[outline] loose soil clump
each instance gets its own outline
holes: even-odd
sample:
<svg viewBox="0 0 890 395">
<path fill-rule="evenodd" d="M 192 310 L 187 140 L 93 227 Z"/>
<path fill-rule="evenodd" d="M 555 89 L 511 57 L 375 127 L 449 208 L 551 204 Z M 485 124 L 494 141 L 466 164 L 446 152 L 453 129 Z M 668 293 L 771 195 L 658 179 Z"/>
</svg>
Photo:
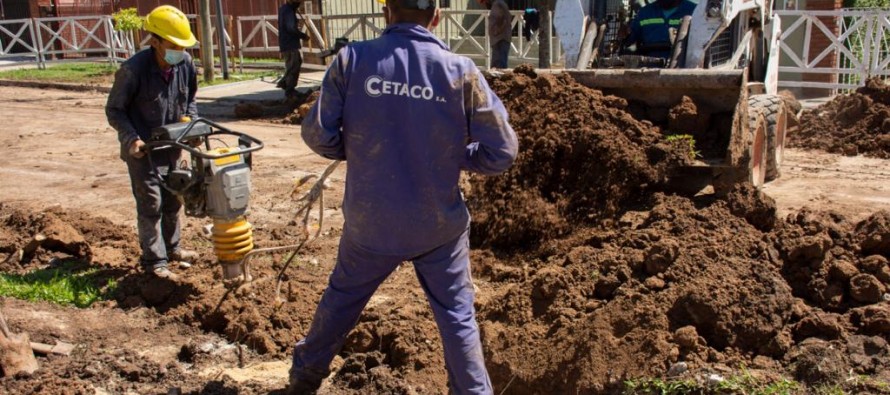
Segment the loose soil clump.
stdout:
<svg viewBox="0 0 890 395">
<path fill-rule="evenodd" d="M 521 66 L 513 73 L 490 79 L 490 85 L 504 103 L 509 113 L 510 123 L 518 133 L 520 152 L 514 164 L 504 175 L 497 177 L 472 177 L 468 198 L 474 217 L 473 227 L 474 242 L 501 248 L 527 248 L 539 242 L 569 233 L 574 227 L 616 217 L 626 205 L 638 201 L 665 182 L 671 168 L 688 160 L 688 148 L 666 142 L 659 128 L 646 121 L 637 121 L 627 111 L 627 100 L 579 85 L 568 75 L 536 74 L 531 67 Z"/>
<path fill-rule="evenodd" d="M 810 149 L 818 149 L 850 156 L 861 155 L 886 159 L 890 158 L 890 85 L 876 77 L 868 80 L 865 86 L 857 89 L 855 93 L 838 96 L 831 101 L 813 110 L 803 111 L 799 133 L 789 137 L 789 146 Z"/>
<path fill-rule="evenodd" d="M 886 326 L 886 279 L 881 281 L 886 265 L 887 215 L 881 212 L 856 225 L 838 216 L 804 211 L 783 221 L 776 218 L 776 203 L 749 185 L 738 185 L 723 200 L 705 196 L 692 199 L 659 192 L 660 177 L 670 169 L 672 154 L 646 155 L 661 142 L 658 128 L 624 115 L 622 99 L 601 96 L 563 76 L 536 75 L 519 68 L 515 73 L 490 81 L 510 112 L 521 143 L 517 163 L 505 176 L 471 180 L 475 241 L 492 249 L 475 256 L 476 275 L 489 281 L 493 291 L 478 308 L 493 383 L 512 382 L 511 393 L 620 393 L 627 378 L 667 376 L 687 370 L 680 376 L 705 382 L 706 372 L 729 371 L 741 365 L 790 376 L 809 385 L 843 384 L 842 372 L 888 376 L 887 335 L 875 331 Z M 693 103 L 685 99 L 668 114 L 671 124 L 694 128 L 698 116 Z M 819 370 L 824 358 L 835 364 L 831 371 Z"/>
<path fill-rule="evenodd" d="M 309 88 L 301 88 L 296 91 L 295 96 L 282 100 L 267 100 L 259 102 L 242 102 L 234 106 L 233 110 L 233 114 L 236 119 L 258 119 L 271 121 L 276 123 L 293 124 L 300 124 L 307 113 L 319 96 L 320 91 Z"/>
</svg>

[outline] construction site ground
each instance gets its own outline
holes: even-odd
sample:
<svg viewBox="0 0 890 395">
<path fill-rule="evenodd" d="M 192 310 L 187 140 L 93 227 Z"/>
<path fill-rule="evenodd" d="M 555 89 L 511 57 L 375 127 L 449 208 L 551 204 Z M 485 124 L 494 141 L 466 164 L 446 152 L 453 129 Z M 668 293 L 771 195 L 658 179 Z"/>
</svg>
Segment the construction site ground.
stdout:
<svg viewBox="0 0 890 395">
<path fill-rule="evenodd" d="M 0 118 L 4 123 L 0 137 L 0 225 L 5 239 L 28 239 L 33 216 L 48 213 L 80 231 L 91 247 L 91 265 L 115 273 L 122 295 L 84 309 L 4 299 L 2 307 L 12 329 L 47 343 L 60 339 L 79 346 L 71 356 L 40 357 L 41 370 L 32 377 L 3 378 L 0 387 L 4 393 L 165 393 L 175 387 L 186 393 L 217 394 L 275 393 L 286 385 L 290 346 L 304 333 L 335 260 L 343 219 L 340 210 L 346 166 L 335 171 L 325 204 L 327 210 L 321 238 L 300 256 L 288 276 L 283 307 L 274 302 L 273 264 L 280 264 L 281 256 L 257 261 L 258 284 L 231 292 L 220 282 L 209 241 L 202 234 L 208 219 L 184 219 L 183 242 L 205 255 L 192 269 L 174 269 L 186 278 L 178 283 L 155 281 L 137 271 L 138 245 L 136 238 L 134 203 L 125 164 L 119 159 L 116 135 L 108 126 L 104 111 L 106 93 L 0 86 Z M 339 379 L 326 381 L 320 393 L 445 393 L 445 374 L 439 341 L 430 310 L 409 266 L 396 272 L 373 297 L 347 347 L 353 357 L 334 360 Z M 257 229 L 259 243 L 265 246 L 295 242 L 299 234 L 288 217 L 297 207 L 292 195 L 295 179 L 322 171 L 329 162 L 311 152 L 300 139 L 300 126 L 260 120 L 238 120 L 232 116 L 234 106 L 246 100 L 262 103 L 277 99 L 278 90 L 253 83 L 207 89 L 198 96 L 201 115 L 261 139 L 267 146 L 255 155 L 249 220 Z M 836 211 L 854 223 L 890 207 L 890 160 L 789 148 L 785 154 L 781 178 L 766 185 L 764 191 L 775 200 L 780 219 L 807 207 L 819 212 Z M 506 353 L 509 336 L 500 335 L 489 311 L 483 329 L 487 344 L 498 343 L 493 376 L 496 392 L 536 393 L 533 373 L 522 377 L 507 359 L 522 358 L 522 352 Z M 483 306 L 504 295 L 499 288 L 505 277 L 523 275 L 497 269 L 490 252 L 476 252 L 472 259 L 490 264 L 476 277 L 478 304 Z M 54 254 L 34 258 L 33 265 L 48 264 Z M 552 334 L 543 330 L 530 337 L 540 340 Z M 773 364 L 756 367 L 782 374 Z M 531 359 L 513 366 L 535 366 Z M 17 223 L 8 218 L 30 217 Z M 613 388 L 593 384 L 586 388 Z M 4 270 L 30 270 L 6 266 Z"/>
</svg>

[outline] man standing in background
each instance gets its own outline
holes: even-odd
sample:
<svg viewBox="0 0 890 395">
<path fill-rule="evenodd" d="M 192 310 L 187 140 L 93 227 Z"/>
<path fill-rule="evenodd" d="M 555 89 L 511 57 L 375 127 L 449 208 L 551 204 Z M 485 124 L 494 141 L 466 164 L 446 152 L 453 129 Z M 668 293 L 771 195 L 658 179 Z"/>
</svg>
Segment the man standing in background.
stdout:
<svg viewBox="0 0 890 395">
<path fill-rule="evenodd" d="M 298 24 L 297 13 L 300 9 L 302 0 L 288 0 L 279 8 L 278 15 L 279 37 L 279 43 L 280 51 L 285 62 L 285 71 L 284 75 L 278 83 L 278 87 L 284 89 L 286 98 L 292 98 L 296 93 L 295 89 L 297 85 L 302 64 L 301 40 L 310 38 L 298 28 Z"/>
<path fill-rule="evenodd" d="M 488 27 L 488 32 L 491 48 L 491 68 L 508 68 L 508 58 L 511 45 L 512 29 L 511 17 L 509 7 L 504 0 L 479 0 L 480 4 L 488 8 L 490 11 Z"/>
</svg>

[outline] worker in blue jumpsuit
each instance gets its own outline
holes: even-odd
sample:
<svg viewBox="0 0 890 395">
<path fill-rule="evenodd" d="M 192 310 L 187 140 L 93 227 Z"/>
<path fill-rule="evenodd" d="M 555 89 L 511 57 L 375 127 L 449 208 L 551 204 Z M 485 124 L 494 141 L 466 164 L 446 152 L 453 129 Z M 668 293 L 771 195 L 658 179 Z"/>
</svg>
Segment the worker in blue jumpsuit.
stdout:
<svg viewBox="0 0 890 395">
<path fill-rule="evenodd" d="M 197 257 L 197 253 L 180 247 L 180 224 L 179 213 L 181 204 L 178 198 L 161 186 L 159 167 L 174 166 L 181 156 L 180 149 L 157 150 L 149 154 L 145 152 L 145 142 L 149 140 L 153 128 L 182 121 L 197 116 L 196 94 L 197 90 L 197 76 L 196 69 L 185 49 L 197 43 L 185 14 L 171 6 L 159 6 L 146 17 L 145 28 L 151 35 L 149 48 L 136 54 L 126 61 L 116 73 L 114 82 L 106 103 L 106 115 L 109 123 L 117 132 L 120 145 L 120 158 L 126 162 L 136 203 L 138 233 L 142 252 L 140 262 L 144 270 L 159 277 L 176 280 L 177 275 L 167 268 L 170 261 L 191 262 Z"/>
<path fill-rule="evenodd" d="M 634 18 L 630 25 L 629 34 L 624 41 L 626 46 L 636 45 L 636 54 L 640 55 L 668 59 L 671 55 L 672 46 L 670 29 L 678 29 L 684 16 L 691 16 L 697 4 L 687 0 L 658 0 L 643 7 Z"/>
<path fill-rule="evenodd" d="M 343 209 L 345 220 L 337 261 L 306 337 L 295 345 L 290 379 L 289 394 L 313 393 L 329 373 L 329 367 L 375 290 L 403 262 L 410 260 L 431 306 L 443 343 L 446 369 L 453 394 L 492 394 L 492 389 L 484 361 L 474 307 L 475 295 L 469 268 L 469 214 L 457 182 L 462 170 L 488 175 L 498 174 L 509 168 L 515 159 L 518 143 L 504 106 L 471 60 L 454 54 L 429 31 L 439 23 L 439 10 L 434 0 L 386 0 L 384 11 L 387 27 L 380 38 L 351 44 L 340 50 L 322 81 L 321 94 L 302 124 L 302 138 L 313 151 L 327 158 L 348 161 Z"/>
<path fill-rule="evenodd" d="M 284 90 L 286 98 L 292 98 L 297 94 L 295 89 L 298 84 L 301 68 L 303 61 L 301 50 L 302 45 L 301 41 L 310 37 L 299 29 L 298 22 L 297 13 L 300 9 L 302 0 L 288 0 L 278 9 L 279 43 L 280 51 L 285 62 L 285 72 L 281 79 L 278 83 L 278 87 Z"/>
</svg>

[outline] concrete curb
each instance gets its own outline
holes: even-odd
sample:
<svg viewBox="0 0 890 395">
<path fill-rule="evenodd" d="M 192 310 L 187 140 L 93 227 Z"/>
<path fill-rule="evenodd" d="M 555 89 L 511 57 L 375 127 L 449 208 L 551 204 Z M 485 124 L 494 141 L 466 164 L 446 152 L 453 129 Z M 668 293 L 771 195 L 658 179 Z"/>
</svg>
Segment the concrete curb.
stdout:
<svg viewBox="0 0 890 395">
<path fill-rule="evenodd" d="M 53 89 L 73 91 L 84 92 L 89 92 L 93 91 L 107 93 L 111 91 L 111 87 L 107 86 L 73 84 L 53 82 L 35 81 L 5 80 L 0 79 L 0 86 L 33 88 L 42 89 Z"/>
</svg>

